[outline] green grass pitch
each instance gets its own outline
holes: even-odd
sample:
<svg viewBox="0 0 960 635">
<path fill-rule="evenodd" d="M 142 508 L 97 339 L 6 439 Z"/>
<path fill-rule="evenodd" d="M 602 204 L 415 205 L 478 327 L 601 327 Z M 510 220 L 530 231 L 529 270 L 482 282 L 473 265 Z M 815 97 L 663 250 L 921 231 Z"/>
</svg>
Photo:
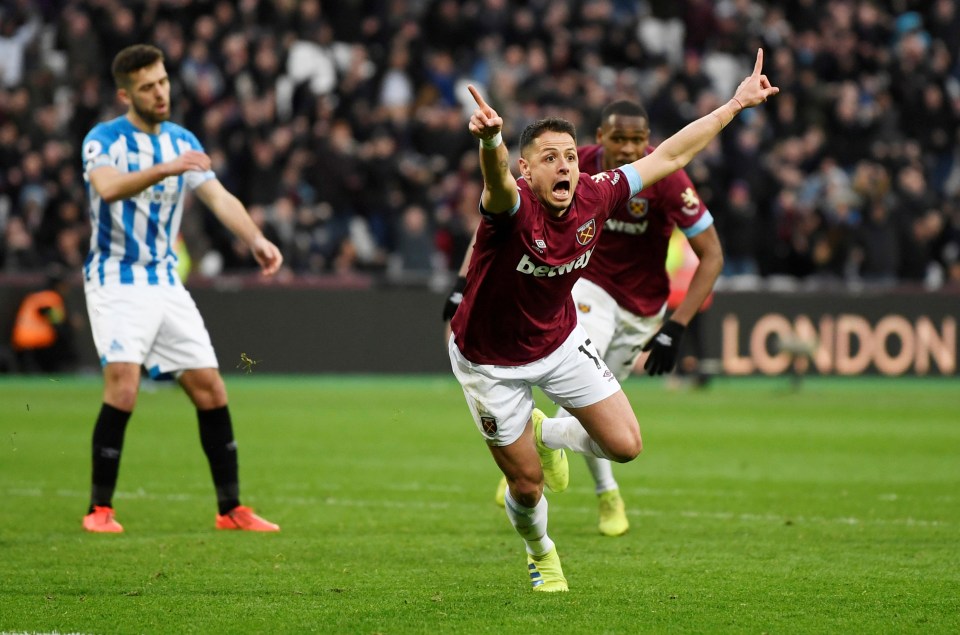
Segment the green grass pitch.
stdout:
<svg viewBox="0 0 960 635">
<path fill-rule="evenodd" d="M 572 589 L 566 594 L 534 594 L 528 587 L 522 543 L 492 499 L 499 474 L 472 423 L 452 377 L 376 378 L 274 377 L 254 374 L 227 378 L 239 446 L 243 500 L 284 529 L 277 535 L 214 531 L 215 504 L 191 406 L 177 388 L 145 386 L 128 432 L 115 504 L 125 535 L 87 535 L 79 528 L 89 488 L 89 444 L 101 391 L 100 378 L 9 378 L 0 380 L 0 632 L 159 633 L 949 633 L 960 632 L 960 382 L 954 379 L 808 379 L 795 391 L 786 379 L 719 379 L 704 390 L 667 390 L 662 380 L 632 379 L 624 385 L 641 422 L 646 450 L 634 463 L 615 467 L 633 527 L 625 537 L 611 539 L 597 534 L 595 498 L 583 460 L 571 458 L 571 489 L 550 496 L 550 528 Z M 538 393 L 538 403 L 550 413 L 553 407 Z"/>
</svg>

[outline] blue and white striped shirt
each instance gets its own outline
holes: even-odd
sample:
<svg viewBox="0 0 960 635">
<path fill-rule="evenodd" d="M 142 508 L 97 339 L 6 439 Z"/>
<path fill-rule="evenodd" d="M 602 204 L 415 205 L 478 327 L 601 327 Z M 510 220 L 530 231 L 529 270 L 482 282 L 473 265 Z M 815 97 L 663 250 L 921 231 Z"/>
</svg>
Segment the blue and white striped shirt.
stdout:
<svg viewBox="0 0 960 635">
<path fill-rule="evenodd" d="M 176 268 L 178 259 L 174 249 L 181 222 L 186 188 L 193 189 L 215 176 L 213 172 L 188 171 L 179 176 L 171 176 L 134 196 L 111 203 L 105 202 L 90 182 L 90 171 L 102 166 L 111 166 L 120 171 L 129 173 L 171 160 L 189 150 L 204 151 L 198 140 L 190 131 L 174 123 L 162 122 L 159 134 L 148 134 L 135 127 L 125 115 L 110 121 L 100 123 L 89 132 L 83 143 L 84 179 L 88 192 L 92 230 L 89 252 L 84 264 L 85 283 L 99 286 L 117 284 L 144 285 L 180 285 Z"/>
</svg>

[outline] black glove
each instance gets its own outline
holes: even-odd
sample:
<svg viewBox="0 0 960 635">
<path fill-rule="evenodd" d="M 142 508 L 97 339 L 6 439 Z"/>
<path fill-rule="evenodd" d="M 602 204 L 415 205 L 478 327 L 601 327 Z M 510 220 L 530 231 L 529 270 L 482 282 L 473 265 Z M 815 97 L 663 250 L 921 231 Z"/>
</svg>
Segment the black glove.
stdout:
<svg viewBox="0 0 960 635">
<path fill-rule="evenodd" d="M 463 293 L 466 283 L 466 278 L 460 275 L 447 298 L 444 305 L 442 317 L 444 322 L 450 321 L 455 314 L 463 298 Z"/>
<path fill-rule="evenodd" d="M 686 327 L 678 322 L 670 320 L 664 323 L 656 334 L 647 343 L 642 350 L 651 351 L 644 365 L 644 369 L 652 376 L 666 373 L 672 371 L 677 361 L 680 343 Z"/>
</svg>

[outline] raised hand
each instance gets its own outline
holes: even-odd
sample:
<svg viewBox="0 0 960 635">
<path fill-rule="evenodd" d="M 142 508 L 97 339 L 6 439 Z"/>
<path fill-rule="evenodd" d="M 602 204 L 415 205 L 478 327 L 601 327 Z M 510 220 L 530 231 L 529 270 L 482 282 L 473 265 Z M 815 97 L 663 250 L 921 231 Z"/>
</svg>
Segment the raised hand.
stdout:
<svg viewBox="0 0 960 635">
<path fill-rule="evenodd" d="M 477 103 L 477 107 L 471 116 L 468 128 L 471 133 L 479 139 L 491 139 L 501 132 L 503 124 L 503 120 L 492 107 L 487 104 L 476 88 L 472 85 L 468 85 L 468 89 Z"/>
<path fill-rule="evenodd" d="M 779 87 L 772 86 L 766 75 L 762 74 L 763 56 L 763 49 L 758 49 L 754 70 L 751 75 L 745 78 L 738 87 L 733 98 L 739 103 L 742 108 L 750 108 L 766 101 L 768 97 L 779 94 Z"/>
</svg>

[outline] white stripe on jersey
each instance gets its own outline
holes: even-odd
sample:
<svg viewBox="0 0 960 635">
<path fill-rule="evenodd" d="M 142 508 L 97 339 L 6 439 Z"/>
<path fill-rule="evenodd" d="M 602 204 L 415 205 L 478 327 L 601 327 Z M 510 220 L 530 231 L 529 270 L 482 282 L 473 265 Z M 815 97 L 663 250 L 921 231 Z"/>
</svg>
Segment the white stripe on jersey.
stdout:
<svg viewBox="0 0 960 635">
<path fill-rule="evenodd" d="M 124 117 L 97 125 L 86 137 L 83 148 L 84 172 L 91 204 L 91 220 L 93 227 L 89 254 L 84 267 L 86 281 L 91 284 L 179 285 L 175 270 L 177 261 L 174 244 L 180 228 L 186 187 L 193 188 L 216 176 L 211 172 L 189 172 L 181 176 L 172 176 L 125 200 L 106 203 L 89 182 L 89 172 L 98 167 L 109 165 L 124 173 L 150 168 L 154 165 L 172 160 L 187 150 L 204 150 L 193 135 L 176 124 L 163 123 L 159 135 L 143 133 Z"/>
</svg>

